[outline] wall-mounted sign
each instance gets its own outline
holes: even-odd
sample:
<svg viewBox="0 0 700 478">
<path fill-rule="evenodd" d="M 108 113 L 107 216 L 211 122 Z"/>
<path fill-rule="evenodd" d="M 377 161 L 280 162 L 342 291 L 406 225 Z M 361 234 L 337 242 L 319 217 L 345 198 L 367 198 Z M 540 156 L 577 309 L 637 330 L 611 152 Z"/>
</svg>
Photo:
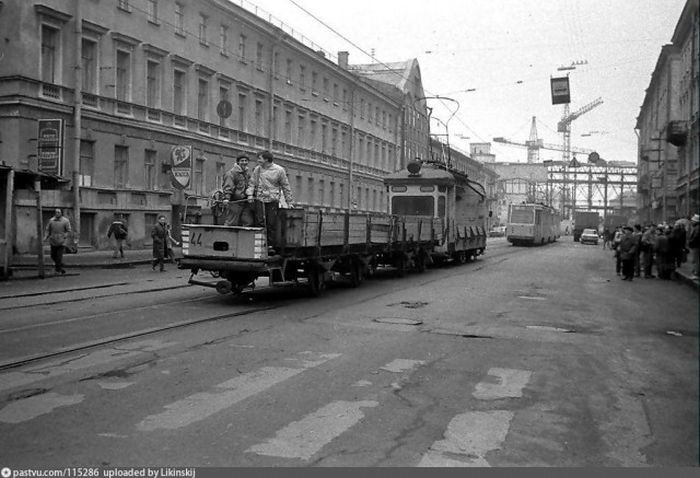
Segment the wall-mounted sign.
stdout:
<svg viewBox="0 0 700 478">
<path fill-rule="evenodd" d="M 190 188 L 193 171 L 192 149 L 192 145 L 177 145 L 172 148 L 171 155 L 171 177 L 173 186 L 179 189 L 188 189 Z"/>
<path fill-rule="evenodd" d="M 62 119 L 38 119 L 37 147 L 38 171 L 59 176 L 63 173 L 63 148 L 64 126 Z"/>
<path fill-rule="evenodd" d="M 570 96 L 569 77 L 560 77 L 558 78 L 551 78 L 551 85 L 552 103 L 553 105 L 560 104 L 566 104 L 570 103 Z"/>
</svg>

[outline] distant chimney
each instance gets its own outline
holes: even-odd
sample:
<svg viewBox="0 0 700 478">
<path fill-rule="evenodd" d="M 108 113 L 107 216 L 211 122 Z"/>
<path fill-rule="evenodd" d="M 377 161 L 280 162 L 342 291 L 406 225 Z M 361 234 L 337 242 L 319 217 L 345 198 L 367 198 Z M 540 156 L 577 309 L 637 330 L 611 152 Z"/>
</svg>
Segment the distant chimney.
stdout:
<svg viewBox="0 0 700 478">
<path fill-rule="evenodd" d="M 338 63 L 339 67 L 340 67 L 347 70 L 349 65 L 349 52 L 347 51 L 339 51 L 337 55 L 338 57 Z"/>
</svg>

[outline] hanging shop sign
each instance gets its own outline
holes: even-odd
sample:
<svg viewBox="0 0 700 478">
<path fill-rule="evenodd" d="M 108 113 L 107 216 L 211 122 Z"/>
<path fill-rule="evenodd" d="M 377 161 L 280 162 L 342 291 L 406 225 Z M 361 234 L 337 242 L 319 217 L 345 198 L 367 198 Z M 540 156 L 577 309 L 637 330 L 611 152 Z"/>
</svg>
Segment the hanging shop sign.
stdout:
<svg viewBox="0 0 700 478">
<path fill-rule="evenodd" d="M 62 119 L 38 119 L 37 146 L 38 169 L 40 172 L 60 176 L 63 172 L 63 156 L 64 124 Z"/>
</svg>

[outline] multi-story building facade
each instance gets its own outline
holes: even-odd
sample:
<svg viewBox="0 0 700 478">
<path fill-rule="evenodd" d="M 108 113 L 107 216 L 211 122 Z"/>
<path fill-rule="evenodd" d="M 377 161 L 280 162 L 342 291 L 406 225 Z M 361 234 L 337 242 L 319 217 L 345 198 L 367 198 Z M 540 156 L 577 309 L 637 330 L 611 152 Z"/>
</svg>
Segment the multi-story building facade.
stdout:
<svg viewBox="0 0 700 478">
<path fill-rule="evenodd" d="M 640 220 L 653 223 L 670 222 L 680 217 L 690 215 L 698 210 L 698 82 L 698 0 L 688 0 L 685 6 L 672 38 L 672 43 L 663 46 L 644 98 L 636 124 L 639 138 L 638 152 L 639 158 L 637 203 Z"/>
<path fill-rule="evenodd" d="M 424 135 L 423 144 L 427 144 L 428 132 L 409 124 L 412 117 L 426 116 L 425 106 L 407 97 L 409 91 L 423 92 L 416 64 L 409 85 L 380 88 L 351 69 L 345 52 L 334 63 L 329 54 L 310 47 L 262 18 L 226 0 L 126 0 L 104 1 L 56 0 L 6 0 L 0 18 L 0 27 L 6 40 L 0 62 L 0 161 L 18 170 L 49 172 L 62 179 L 64 187 L 40 192 L 45 219 L 56 206 L 64 209 L 79 231 L 80 244 L 100 248 L 107 247 L 106 231 L 116 211 L 127 218 L 133 248 L 150 242 L 149 231 L 158 214 L 172 215 L 172 221 L 195 222 L 208 213 L 207 201 L 211 192 L 219 187 L 238 154 L 271 150 L 286 169 L 298 205 L 322 208 L 352 207 L 364 211 L 386 211 L 387 199 L 381 177 L 402 167 L 409 152 L 406 131 Z M 14 195 L 14 246 L 18 253 L 32 250 L 37 240 L 33 192 L 19 189 Z M 182 145 L 193 147 L 191 181 L 183 193 L 175 190 L 169 169 L 172 147 Z M 58 125 L 59 148 L 53 162 L 36 148 Z"/>
</svg>

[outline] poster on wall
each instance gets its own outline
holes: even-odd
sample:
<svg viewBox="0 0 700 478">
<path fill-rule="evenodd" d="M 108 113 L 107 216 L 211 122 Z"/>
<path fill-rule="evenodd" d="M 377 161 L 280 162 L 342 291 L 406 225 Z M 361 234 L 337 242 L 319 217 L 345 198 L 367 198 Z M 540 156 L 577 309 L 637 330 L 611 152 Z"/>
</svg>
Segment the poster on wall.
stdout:
<svg viewBox="0 0 700 478">
<path fill-rule="evenodd" d="M 63 152 L 64 124 L 62 119 L 38 119 L 37 150 L 38 170 L 43 173 L 60 176 L 63 172 Z"/>
<path fill-rule="evenodd" d="M 192 149 L 192 145 L 177 145 L 172 148 L 171 153 L 171 177 L 173 186 L 180 190 L 191 189 L 191 185 L 193 172 Z"/>
</svg>

